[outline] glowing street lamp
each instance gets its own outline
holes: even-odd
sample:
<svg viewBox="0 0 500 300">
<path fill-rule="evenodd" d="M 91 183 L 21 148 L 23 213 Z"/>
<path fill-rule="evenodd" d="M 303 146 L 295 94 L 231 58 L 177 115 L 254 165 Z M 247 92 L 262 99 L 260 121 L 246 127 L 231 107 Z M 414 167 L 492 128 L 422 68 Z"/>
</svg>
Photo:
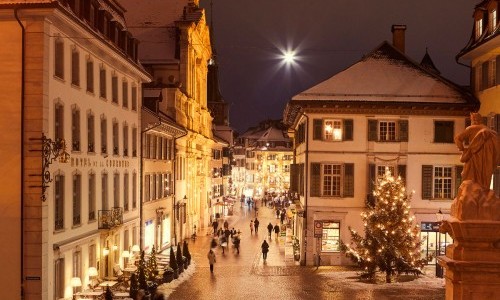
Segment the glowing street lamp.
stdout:
<svg viewBox="0 0 500 300">
<path fill-rule="evenodd" d="M 295 56 L 295 52 L 290 50 L 286 50 L 282 55 L 282 59 L 283 59 L 285 63 L 290 64 L 294 62 L 296 57 Z"/>
</svg>

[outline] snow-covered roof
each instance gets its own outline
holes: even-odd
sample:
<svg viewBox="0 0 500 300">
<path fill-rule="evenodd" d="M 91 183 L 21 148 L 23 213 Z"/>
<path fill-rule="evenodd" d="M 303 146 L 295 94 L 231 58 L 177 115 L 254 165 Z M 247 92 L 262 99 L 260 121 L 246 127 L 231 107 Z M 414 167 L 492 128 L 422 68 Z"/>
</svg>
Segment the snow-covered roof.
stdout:
<svg viewBox="0 0 500 300">
<path fill-rule="evenodd" d="M 287 137 L 285 137 L 282 130 L 273 127 L 269 127 L 262 135 L 261 137 L 256 140 L 259 141 L 283 141 L 285 142 L 291 140 Z"/>
<path fill-rule="evenodd" d="M 292 100 L 324 100 L 347 101 L 408 102 L 467 103 L 469 96 L 462 88 L 435 73 L 428 70 L 409 58 L 390 44 L 384 41 L 381 45 L 353 65 L 328 79 L 294 96 Z"/>
</svg>

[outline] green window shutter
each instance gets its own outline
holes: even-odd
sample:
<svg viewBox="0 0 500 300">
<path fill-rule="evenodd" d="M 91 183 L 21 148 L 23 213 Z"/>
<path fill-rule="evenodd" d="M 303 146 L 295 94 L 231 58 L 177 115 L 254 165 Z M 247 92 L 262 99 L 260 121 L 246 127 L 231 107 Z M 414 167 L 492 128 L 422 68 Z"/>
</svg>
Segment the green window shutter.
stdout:
<svg viewBox="0 0 500 300">
<path fill-rule="evenodd" d="M 352 163 L 348 163 L 344 164 L 344 173 L 343 192 L 343 197 L 354 197 L 354 164 Z"/>
<path fill-rule="evenodd" d="M 457 165 L 455 168 L 455 196 L 457 196 L 458 192 L 458 190 L 462 182 L 462 178 L 461 174 L 463 170 L 463 165 Z"/>
<path fill-rule="evenodd" d="M 397 168 L 398 176 L 400 176 L 404 183 L 406 187 L 407 184 L 406 181 L 406 165 L 398 165 Z"/>
<path fill-rule="evenodd" d="M 353 120 L 351 119 L 346 119 L 344 120 L 343 121 L 343 140 L 346 141 L 348 140 L 351 141 L 353 140 Z"/>
<path fill-rule="evenodd" d="M 378 132 L 378 121 L 376 120 L 368 120 L 368 141 L 376 141 L 378 140 L 377 136 L 378 138 L 377 130 Z"/>
<path fill-rule="evenodd" d="M 322 131 L 323 123 L 322 119 L 313 119 L 313 140 L 322 140 Z"/>
<path fill-rule="evenodd" d="M 298 187 L 299 181 L 299 177 L 298 169 L 299 165 L 297 164 L 291 164 L 290 167 L 290 191 L 293 192 L 297 192 L 299 191 Z"/>
<path fill-rule="evenodd" d="M 408 120 L 399 120 L 399 140 L 402 142 L 408 142 Z"/>
<path fill-rule="evenodd" d="M 321 164 L 319 163 L 311 163 L 311 169 L 310 174 L 311 172 L 310 183 L 310 196 L 313 197 L 317 197 L 321 196 Z"/>
<path fill-rule="evenodd" d="M 422 165 L 422 199 L 432 199 L 432 192 L 433 166 L 431 165 Z"/>
</svg>

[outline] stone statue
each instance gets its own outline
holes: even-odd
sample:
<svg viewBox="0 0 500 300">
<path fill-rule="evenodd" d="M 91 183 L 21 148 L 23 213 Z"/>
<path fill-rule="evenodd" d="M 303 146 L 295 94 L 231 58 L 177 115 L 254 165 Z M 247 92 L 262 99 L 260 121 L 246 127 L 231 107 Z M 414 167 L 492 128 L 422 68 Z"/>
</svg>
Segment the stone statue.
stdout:
<svg viewBox="0 0 500 300">
<path fill-rule="evenodd" d="M 477 183 L 487 190 L 489 189 L 492 175 L 497 166 L 499 151 L 497 136 L 496 132 L 490 129 L 486 126 L 482 124 L 482 116 L 478 113 L 471 113 L 471 125 L 466 128 L 463 132 L 455 136 L 455 143 L 462 154 L 460 161 L 464 164 L 462 175 L 462 181 L 469 180 Z M 464 143 L 469 145 L 466 148 Z"/>
</svg>

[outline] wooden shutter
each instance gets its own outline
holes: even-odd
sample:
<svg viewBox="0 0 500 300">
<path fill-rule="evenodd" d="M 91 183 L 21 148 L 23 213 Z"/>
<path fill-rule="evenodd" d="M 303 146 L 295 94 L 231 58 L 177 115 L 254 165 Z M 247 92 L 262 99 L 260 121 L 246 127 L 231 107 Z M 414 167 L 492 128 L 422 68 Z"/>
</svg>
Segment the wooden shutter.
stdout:
<svg viewBox="0 0 500 300">
<path fill-rule="evenodd" d="M 322 119 L 313 119 L 313 140 L 322 140 L 322 129 L 323 123 Z"/>
<path fill-rule="evenodd" d="M 346 141 L 348 140 L 351 141 L 353 140 L 353 120 L 351 119 L 346 119 L 344 120 L 343 121 L 343 140 Z"/>
<path fill-rule="evenodd" d="M 297 164 L 291 164 L 290 167 L 290 191 L 293 192 L 298 192 L 299 178 L 298 167 L 300 166 Z"/>
<path fill-rule="evenodd" d="M 369 167 L 368 176 L 368 194 L 372 194 L 372 193 L 374 189 L 376 178 L 376 168 L 375 164 L 369 164 L 368 169 Z"/>
<path fill-rule="evenodd" d="M 459 165 L 455 166 L 455 192 L 454 196 L 456 197 L 458 193 L 458 190 L 460 186 L 462 181 L 462 177 L 461 174 L 463 170 L 463 166 L 462 165 Z"/>
<path fill-rule="evenodd" d="M 304 165 L 302 162 L 300 165 L 299 163 L 298 171 L 299 175 L 297 176 L 299 177 L 298 182 L 299 188 L 298 186 L 299 192 L 299 193 L 301 196 L 305 196 L 304 192 L 305 180 L 304 176 L 305 170 Z"/>
<path fill-rule="evenodd" d="M 432 199 L 432 190 L 433 166 L 431 165 L 422 165 L 422 199 Z"/>
<path fill-rule="evenodd" d="M 344 173 L 343 192 L 343 197 L 354 197 L 354 164 L 352 163 L 348 163 L 344 164 Z"/>
<path fill-rule="evenodd" d="M 489 61 L 487 61 L 482 64 L 481 85 L 481 90 L 488 88 L 488 81 L 489 65 Z"/>
<path fill-rule="evenodd" d="M 400 176 L 404 183 L 406 187 L 407 186 L 406 179 L 406 165 L 398 165 L 397 168 L 398 176 Z"/>
<path fill-rule="evenodd" d="M 313 197 L 317 197 L 321 196 L 321 164 L 319 163 L 311 163 L 311 168 L 310 175 L 311 173 L 310 180 L 310 196 Z"/>
<path fill-rule="evenodd" d="M 377 133 L 378 125 L 378 121 L 376 120 L 368 120 L 368 141 L 377 141 L 378 134 Z"/>
<path fill-rule="evenodd" d="M 399 120 L 399 140 L 402 142 L 407 142 L 408 140 L 408 120 Z"/>
</svg>

